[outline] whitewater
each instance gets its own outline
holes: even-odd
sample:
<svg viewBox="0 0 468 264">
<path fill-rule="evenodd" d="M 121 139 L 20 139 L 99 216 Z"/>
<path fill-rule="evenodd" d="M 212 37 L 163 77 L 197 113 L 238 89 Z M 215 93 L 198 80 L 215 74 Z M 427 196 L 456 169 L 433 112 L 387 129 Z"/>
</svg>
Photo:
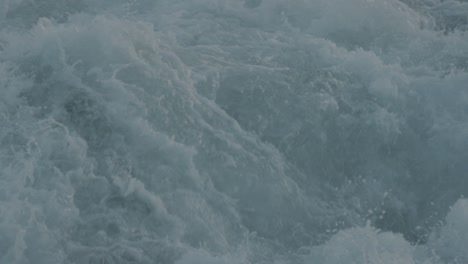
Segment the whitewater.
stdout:
<svg viewBox="0 0 468 264">
<path fill-rule="evenodd" d="M 468 263 L 468 165 L 468 0 L 0 0 L 0 264 L 307 264 L 443 264 Z"/>
</svg>

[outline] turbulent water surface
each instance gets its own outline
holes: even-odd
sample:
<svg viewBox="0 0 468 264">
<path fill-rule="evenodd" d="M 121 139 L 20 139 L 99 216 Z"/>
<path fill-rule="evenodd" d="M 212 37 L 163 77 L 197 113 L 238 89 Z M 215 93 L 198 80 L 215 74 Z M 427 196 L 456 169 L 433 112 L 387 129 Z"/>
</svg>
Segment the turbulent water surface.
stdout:
<svg viewBox="0 0 468 264">
<path fill-rule="evenodd" d="M 132 263 L 183 264 L 306 263 L 329 264 L 415 264 L 468 263 L 468 198 L 468 145 L 468 0 L 0 0 L 0 264 L 123 264 Z"/>
</svg>

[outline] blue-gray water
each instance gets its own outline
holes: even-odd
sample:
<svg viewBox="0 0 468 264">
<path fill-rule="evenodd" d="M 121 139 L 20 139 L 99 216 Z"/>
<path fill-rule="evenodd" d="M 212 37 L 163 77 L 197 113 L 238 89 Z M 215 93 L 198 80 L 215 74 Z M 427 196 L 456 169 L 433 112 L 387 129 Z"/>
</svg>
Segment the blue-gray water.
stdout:
<svg viewBox="0 0 468 264">
<path fill-rule="evenodd" d="M 293 264 L 309 263 L 326 264 L 437 264 L 468 263 L 468 192 L 468 0 L 0 0 L 0 264 L 173 264 L 253 264 L 260 263 Z"/>
</svg>

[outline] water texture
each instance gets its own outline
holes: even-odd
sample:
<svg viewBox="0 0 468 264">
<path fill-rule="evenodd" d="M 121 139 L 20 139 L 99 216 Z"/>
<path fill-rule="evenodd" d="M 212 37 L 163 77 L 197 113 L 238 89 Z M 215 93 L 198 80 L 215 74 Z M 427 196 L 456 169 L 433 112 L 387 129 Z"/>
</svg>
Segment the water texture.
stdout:
<svg viewBox="0 0 468 264">
<path fill-rule="evenodd" d="M 468 0 L 53 0 L 0 0 L 0 263 L 10 264 L 150 264 L 244 264 L 252 263 L 299 264 L 362 264 L 451 264 L 468 262 L 468 155 Z"/>
</svg>

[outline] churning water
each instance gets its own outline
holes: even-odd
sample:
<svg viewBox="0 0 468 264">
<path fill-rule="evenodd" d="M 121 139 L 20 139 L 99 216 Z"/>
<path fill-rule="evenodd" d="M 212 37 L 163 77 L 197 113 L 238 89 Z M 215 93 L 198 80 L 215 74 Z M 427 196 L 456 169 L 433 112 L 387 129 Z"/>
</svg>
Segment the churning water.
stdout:
<svg viewBox="0 0 468 264">
<path fill-rule="evenodd" d="M 413 264 L 468 263 L 468 199 L 462 198 L 468 195 L 468 0 L 0 0 L 0 263 L 5 264 L 111 264 L 189 264 L 306 263 L 329 264 Z"/>
</svg>

